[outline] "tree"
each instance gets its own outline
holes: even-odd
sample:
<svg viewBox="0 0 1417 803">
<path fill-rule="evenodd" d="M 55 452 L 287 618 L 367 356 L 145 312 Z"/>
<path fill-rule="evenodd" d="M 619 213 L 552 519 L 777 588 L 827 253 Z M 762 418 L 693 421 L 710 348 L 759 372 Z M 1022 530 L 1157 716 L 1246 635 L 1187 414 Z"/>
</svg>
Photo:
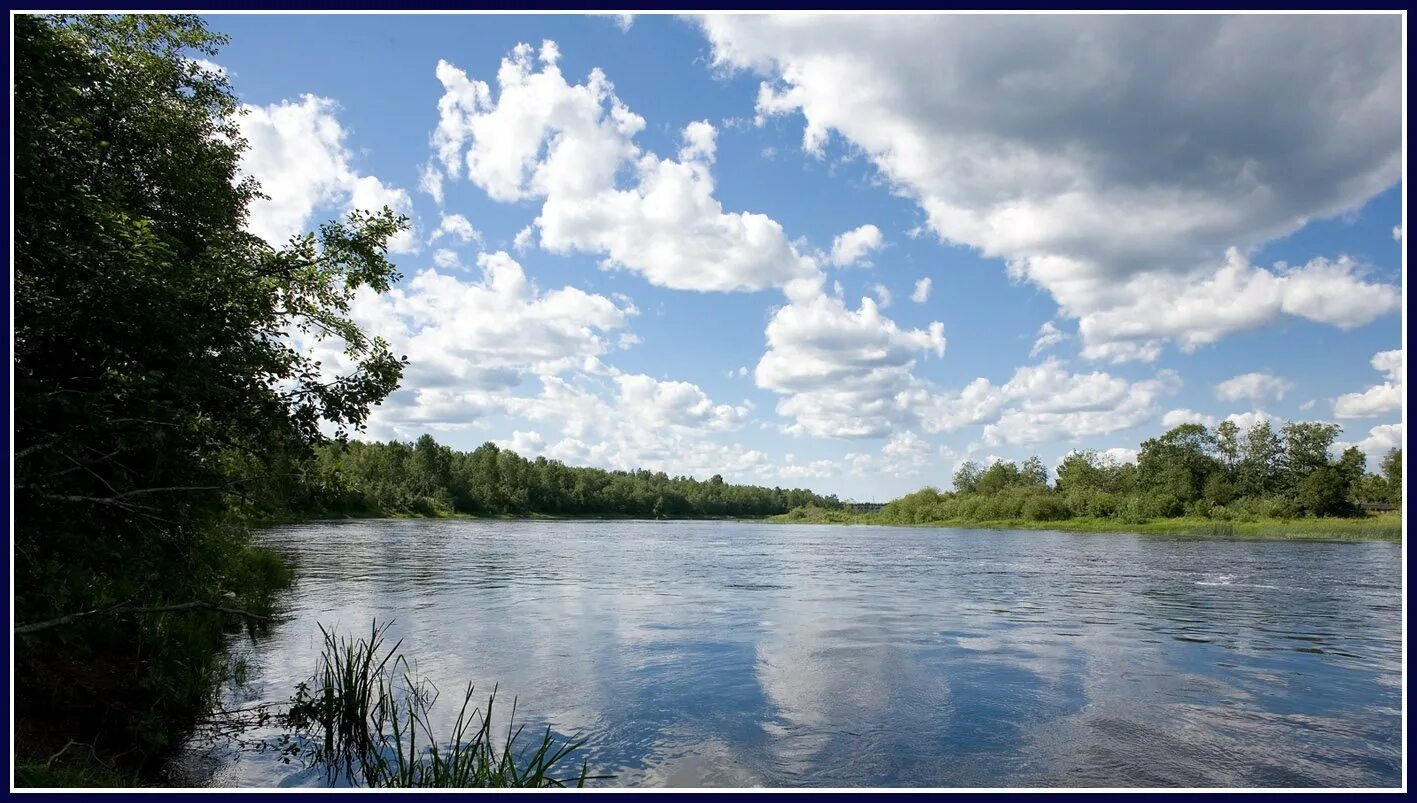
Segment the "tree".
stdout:
<svg viewBox="0 0 1417 803">
<path fill-rule="evenodd" d="M 1021 469 L 1021 481 L 1023 485 L 1031 487 L 1042 488 L 1048 487 L 1048 472 L 1041 459 L 1037 456 L 1031 456 L 1024 463 Z"/>
<path fill-rule="evenodd" d="M 1280 460 L 1281 480 L 1284 487 L 1292 491 L 1298 488 L 1309 474 L 1330 465 L 1330 450 L 1341 429 L 1338 425 L 1322 422 L 1291 422 L 1284 425 L 1280 433 L 1283 443 L 1283 452 Z"/>
<path fill-rule="evenodd" d="M 977 484 L 977 491 L 982 494 L 996 494 L 1006 489 L 1016 487 L 1022 484 L 1022 475 L 1017 465 L 1011 461 L 1004 461 L 1000 460 L 992 464 L 984 470 Z"/>
<path fill-rule="evenodd" d="M 1055 484 L 1055 488 L 1060 492 L 1089 489 L 1099 489 L 1102 484 L 1102 471 L 1099 465 L 1098 454 L 1094 451 L 1072 451 L 1064 457 L 1057 468 Z"/>
<path fill-rule="evenodd" d="M 1281 440 L 1267 421 L 1262 421 L 1249 429 L 1241 445 L 1241 456 L 1237 469 L 1237 489 L 1242 496 L 1260 497 L 1276 492 L 1279 486 L 1280 464 L 1283 448 Z"/>
<path fill-rule="evenodd" d="M 1216 441 L 1201 424 L 1182 424 L 1159 437 L 1142 442 L 1138 457 L 1139 479 L 1146 490 L 1171 494 L 1184 503 L 1201 498 L 1208 477 L 1221 466 L 1213 456 Z"/>
<path fill-rule="evenodd" d="M 1393 448 L 1386 454 L 1380 465 L 1381 475 L 1387 487 L 1387 501 L 1396 505 L 1401 505 L 1403 496 L 1402 477 L 1403 473 L 1402 450 L 1398 448 Z"/>
<path fill-rule="evenodd" d="M 953 487 L 957 492 L 966 493 L 977 491 L 983 471 L 979 464 L 973 461 L 964 461 L 957 469 L 953 476 Z"/>
<path fill-rule="evenodd" d="M 14 21 L 14 406 L 15 616 L 21 623 L 119 603 L 157 605 L 241 592 L 243 536 L 226 514 L 322 438 L 322 428 L 352 432 L 399 382 L 405 362 L 348 319 L 350 300 L 361 286 L 381 293 L 399 278 L 383 247 L 407 222 L 391 213 L 356 214 L 275 248 L 244 230 L 248 207 L 260 188 L 235 172 L 242 150 L 238 99 L 224 77 L 200 68 L 186 53 L 212 55 L 224 41 L 192 16 L 15 16 Z M 198 684 L 197 658 L 174 645 L 179 629 L 158 630 L 158 620 L 89 619 L 59 640 L 41 634 L 17 644 L 26 677 L 44 678 L 17 696 L 19 705 L 44 707 L 43 691 L 74 681 L 66 695 L 113 695 L 116 708 L 160 687 L 154 676 L 186 661 L 174 683 Z M 194 703 L 208 690 L 193 685 L 133 703 L 143 716 Z M 298 346 L 327 338 L 339 343 L 350 369 L 336 375 Z M 114 660 L 134 661 L 122 672 L 76 677 L 64 667 Z M 113 690 L 83 686 L 98 675 L 120 679 Z M 221 632 L 192 627 L 191 644 Z M 132 714 L 128 711 L 100 717 L 112 723 Z"/>
<path fill-rule="evenodd" d="M 1238 425 L 1229 420 L 1224 420 L 1217 425 L 1213 434 L 1216 454 L 1229 479 L 1234 479 L 1242 453 L 1242 448 Z"/>
</svg>

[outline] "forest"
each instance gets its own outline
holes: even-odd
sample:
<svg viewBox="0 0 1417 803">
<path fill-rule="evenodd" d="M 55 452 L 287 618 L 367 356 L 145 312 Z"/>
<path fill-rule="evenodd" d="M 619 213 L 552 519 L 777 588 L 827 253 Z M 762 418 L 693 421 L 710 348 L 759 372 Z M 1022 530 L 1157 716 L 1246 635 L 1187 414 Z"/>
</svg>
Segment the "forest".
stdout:
<svg viewBox="0 0 1417 803">
<path fill-rule="evenodd" d="M 917 524 L 940 522 L 1001 521 L 1050 522 L 1085 519 L 1131 524 L 1182 517 L 1223 522 L 1364 516 L 1366 508 L 1392 509 L 1402 504 L 1402 453 L 1391 449 L 1373 474 L 1367 471 L 1365 455 L 1353 446 L 1333 457 L 1339 426 L 1324 422 L 1288 422 L 1277 429 L 1265 420 L 1244 431 L 1228 420 L 1211 429 L 1199 424 L 1184 424 L 1142 443 L 1135 463 L 1109 460 L 1092 451 L 1074 451 L 1061 460 L 1052 478 L 1042 460 L 1034 456 L 1021 464 L 1001 460 L 985 467 L 968 460 L 953 475 L 953 492 L 928 487 L 890 502 L 871 519 L 884 523 Z M 795 521 L 821 516 L 805 508 L 788 514 Z"/>
<path fill-rule="evenodd" d="M 354 441 L 321 445 L 303 468 L 300 481 L 289 498 L 275 501 L 286 517 L 398 515 L 531 515 L 659 518 L 758 517 L 783 513 L 798 506 L 840 507 L 836 496 L 820 496 L 808 490 L 729 484 L 718 474 L 704 480 L 644 470 L 618 471 L 569 466 L 541 456 L 531 460 L 489 442 L 468 453 L 454 450 L 424 434 L 415 443 Z"/>
</svg>

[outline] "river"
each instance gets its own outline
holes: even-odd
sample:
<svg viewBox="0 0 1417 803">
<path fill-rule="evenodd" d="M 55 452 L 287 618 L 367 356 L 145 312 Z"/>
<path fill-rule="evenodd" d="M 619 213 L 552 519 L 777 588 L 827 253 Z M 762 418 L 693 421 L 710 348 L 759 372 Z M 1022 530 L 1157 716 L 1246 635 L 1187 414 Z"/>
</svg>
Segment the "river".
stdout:
<svg viewBox="0 0 1417 803">
<path fill-rule="evenodd" d="M 245 682 L 225 693 L 225 707 L 284 701 L 316 665 L 320 624 L 366 633 L 372 619 L 392 620 L 391 635 L 455 710 L 463 682 L 518 700 L 517 718 L 585 738 L 591 770 L 616 774 L 613 784 L 663 786 L 1395 786 L 1401 782 L 1401 548 L 1392 542 L 1334 543 L 1198 539 L 1110 534 L 793 525 L 740 522 L 368 520 L 286 526 L 264 534 L 263 542 L 293 559 L 300 575 L 277 624 L 259 641 L 234 640 L 231 653 L 246 665 Z M 321 772 L 282 763 L 276 753 L 203 743 L 190 745 L 181 765 L 192 780 L 219 786 L 306 786 L 326 783 Z"/>
</svg>

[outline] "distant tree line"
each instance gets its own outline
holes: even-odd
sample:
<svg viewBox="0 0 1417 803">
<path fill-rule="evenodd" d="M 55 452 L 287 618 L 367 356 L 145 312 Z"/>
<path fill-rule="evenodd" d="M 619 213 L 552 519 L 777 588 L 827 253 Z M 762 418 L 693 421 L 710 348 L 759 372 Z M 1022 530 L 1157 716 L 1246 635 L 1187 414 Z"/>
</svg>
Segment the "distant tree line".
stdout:
<svg viewBox="0 0 1417 803">
<path fill-rule="evenodd" d="M 1365 503 L 1402 504 L 1402 450 L 1389 450 L 1376 473 L 1367 473 L 1365 455 L 1355 447 L 1346 448 L 1336 459 L 1330 455 L 1340 427 L 1323 422 L 1290 422 L 1277 429 L 1264 421 L 1243 432 L 1229 420 L 1211 429 L 1199 424 L 1184 424 L 1141 444 L 1136 464 L 1110 460 L 1092 451 L 1071 452 L 1059 465 L 1052 485 L 1042 460 L 1033 456 L 1020 465 L 1004 460 L 985 467 L 971 461 L 960 466 L 953 477 L 954 492 L 942 492 L 929 487 L 890 502 L 880 513 L 881 520 L 903 523 L 960 520 L 989 521 L 1019 520 L 1052 521 L 1084 517 L 1135 522 L 1184 516 L 1222 520 L 1360 515 Z"/>
<path fill-rule="evenodd" d="M 574 467 L 541 456 L 531 460 L 489 442 L 468 453 L 451 449 L 425 434 L 413 443 L 348 442 L 327 444 L 317 449 L 312 461 L 300 469 L 301 479 L 291 487 L 290 513 L 348 515 L 404 513 L 420 515 L 459 514 L 506 515 L 538 514 L 659 518 L 774 515 L 799 506 L 841 507 L 836 496 L 821 496 L 807 490 L 726 483 L 719 474 L 705 480 L 645 470 L 621 471 Z"/>
</svg>

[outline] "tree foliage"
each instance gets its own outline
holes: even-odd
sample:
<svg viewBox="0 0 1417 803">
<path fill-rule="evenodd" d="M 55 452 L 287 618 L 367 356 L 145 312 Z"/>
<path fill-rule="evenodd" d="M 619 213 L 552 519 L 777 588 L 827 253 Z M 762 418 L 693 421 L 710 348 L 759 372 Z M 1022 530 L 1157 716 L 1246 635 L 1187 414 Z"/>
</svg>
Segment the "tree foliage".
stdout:
<svg viewBox="0 0 1417 803">
<path fill-rule="evenodd" d="M 783 513 L 797 506 L 841 507 L 835 496 L 820 496 L 808 490 L 729 484 L 718 474 L 705 481 L 646 470 L 616 471 L 570 466 L 541 456 L 531 460 L 489 442 L 470 452 L 455 451 L 425 434 L 412 444 L 353 442 L 323 446 L 306 470 L 306 493 L 292 501 L 283 515 L 365 515 L 389 513 L 507 515 L 628 516 L 650 518 L 739 516 L 762 516 Z"/>
<path fill-rule="evenodd" d="M 1061 460 L 1050 488 L 1043 462 L 1034 456 L 1020 466 L 1010 461 L 996 461 L 986 468 L 968 460 L 955 471 L 953 493 L 927 488 L 891 502 L 880 513 L 882 521 L 908 523 L 939 521 L 1052 521 L 1074 517 L 1099 518 L 1135 522 L 1188 515 L 1220 519 L 1313 516 L 1346 516 L 1358 514 L 1362 503 L 1401 504 L 1401 451 L 1393 449 L 1382 462 L 1380 475 L 1366 474 L 1364 454 L 1351 446 L 1336 458 L 1332 455 L 1340 427 L 1323 422 L 1290 422 L 1277 433 L 1268 422 L 1260 422 L 1244 432 L 1227 420 L 1211 430 L 1200 424 L 1183 424 L 1141 444 L 1136 464 L 1108 460 L 1094 451 L 1072 451 Z"/>
<path fill-rule="evenodd" d="M 344 431 L 360 428 L 371 406 L 397 386 L 404 364 L 383 341 L 365 335 L 347 316 L 352 295 L 360 286 L 383 292 L 398 276 L 383 247 L 406 223 L 391 212 L 356 214 L 275 248 L 244 230 L 249 206 L 260 187 L 237 174 L 242 149 L 237 98 L 224 77 L 199 67 L 193 56 L 212 55 L 224 41 L 194 16 L 15 16 L 14 23 L 14 531 L 15 617 L 21 623 L 93 608 L 180 602 L 248 591 L 250 551 L 227 515 L 232 501 L 253 493 L 282 462 L 321 441 L 322 426 Z M 24 638 L 25 661 L 74 662 L 124 644 L 138 666 L 138 676 L 115 674 L 103 682 L 141 688 L 153 710 L 191 701 L 191 689 L 159 688 L 162 662 L 191 658 L 158 634 L 166 616 L 132 621 L 109 617 L 58 633 Z M 349 370 L 332 374 L 295 343 L 332 337 L 343 347 Z M 100 695 L 113 689 L 79 688 L 72 693 Z"/>
</svg>

